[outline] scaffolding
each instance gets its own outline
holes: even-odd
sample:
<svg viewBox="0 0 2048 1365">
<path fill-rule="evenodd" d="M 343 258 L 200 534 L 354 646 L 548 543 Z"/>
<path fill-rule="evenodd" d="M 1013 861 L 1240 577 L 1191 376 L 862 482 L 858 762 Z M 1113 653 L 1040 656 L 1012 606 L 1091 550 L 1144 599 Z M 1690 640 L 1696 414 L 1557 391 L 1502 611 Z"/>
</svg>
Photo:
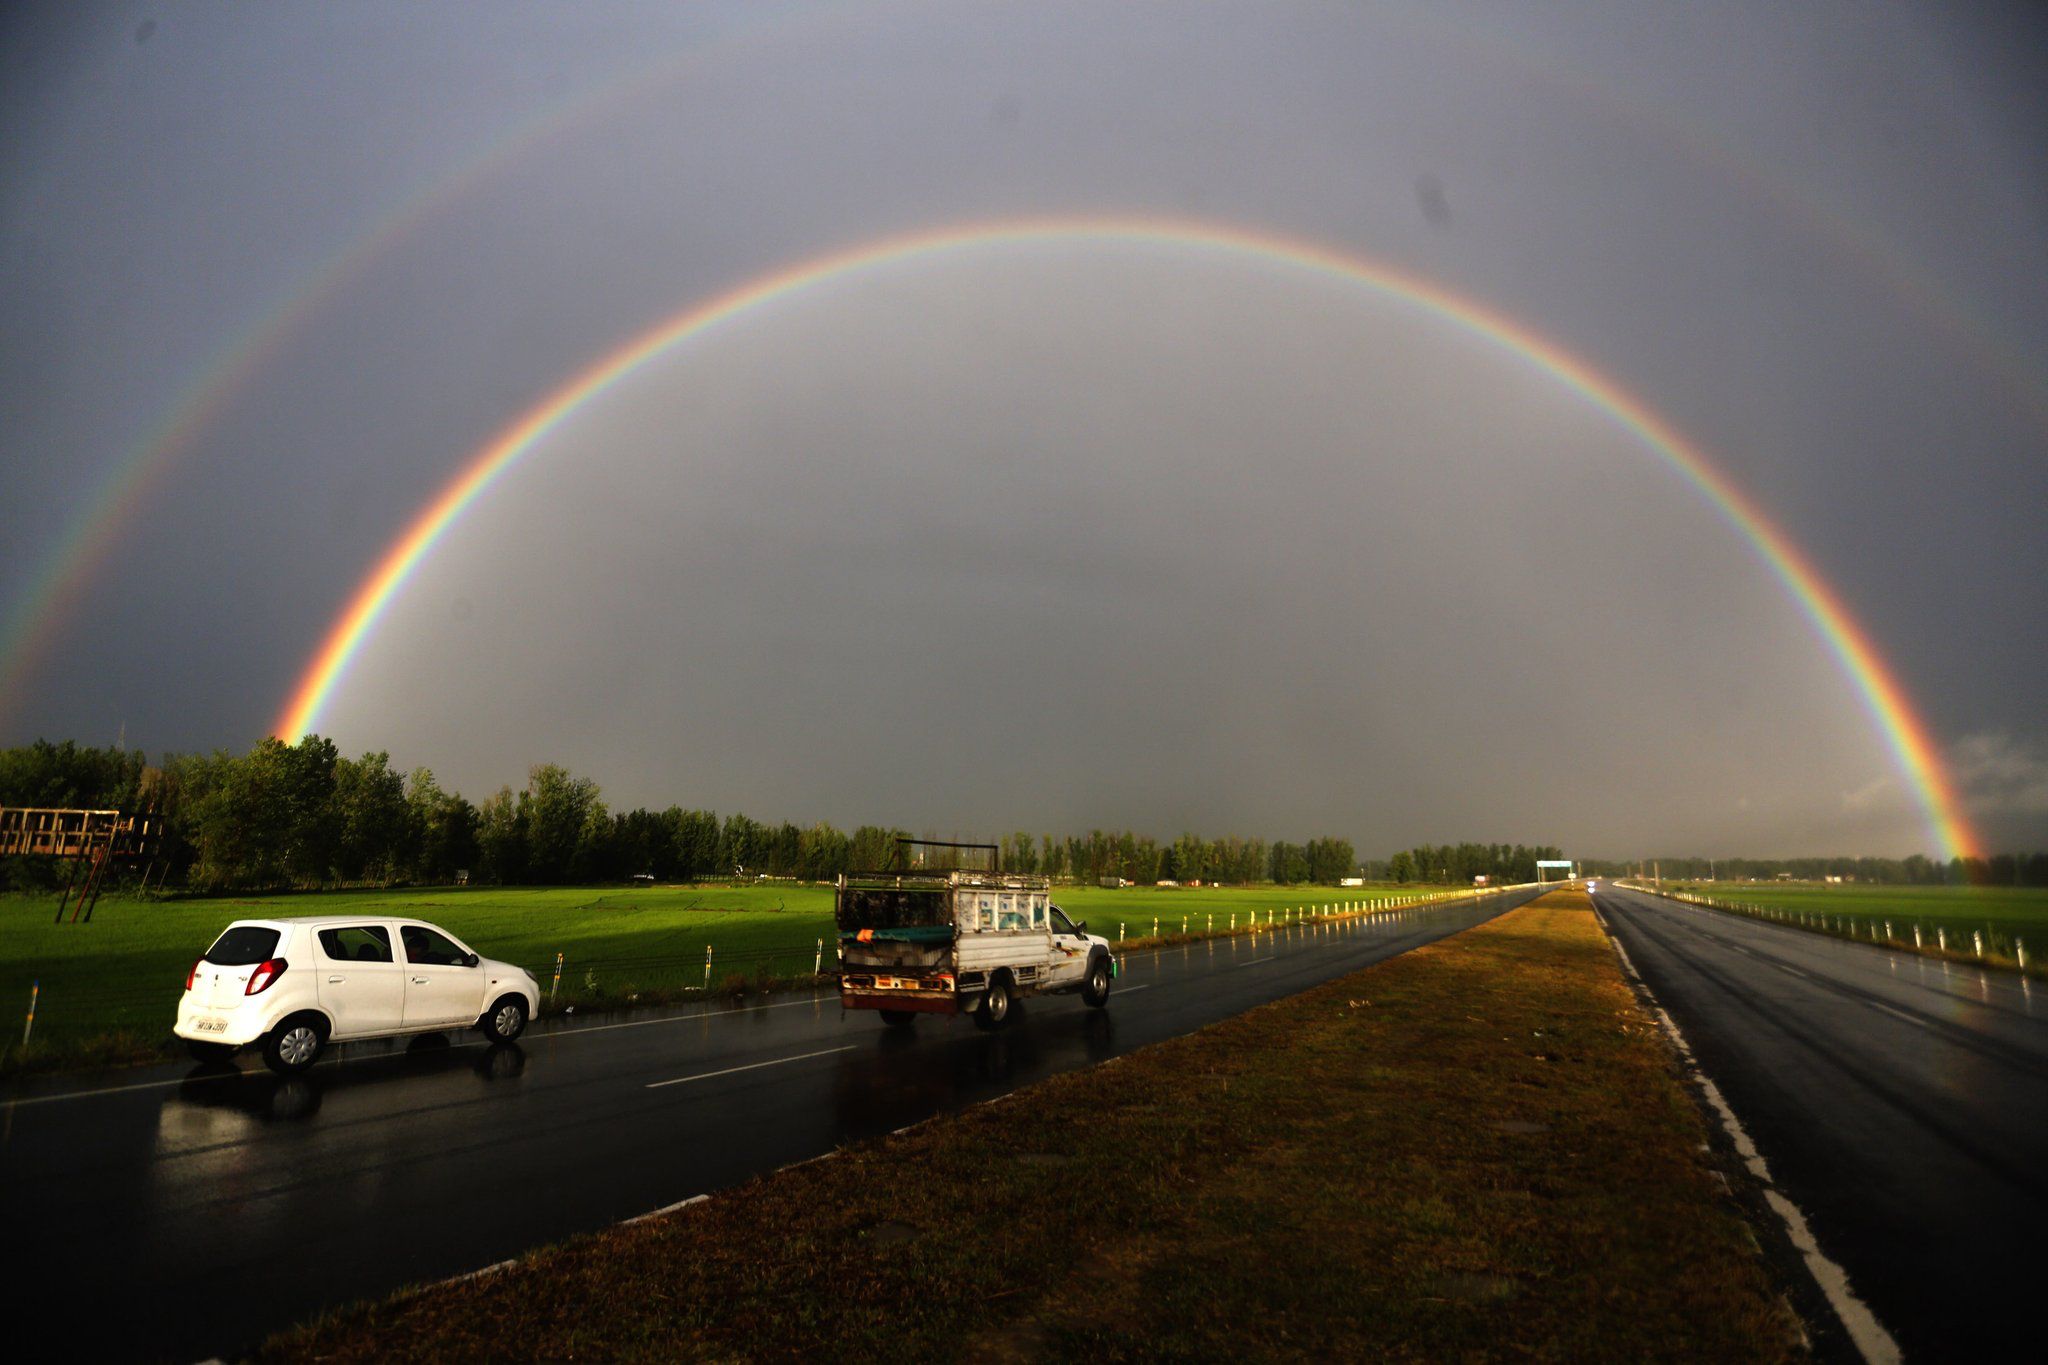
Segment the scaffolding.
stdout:
<svg viewBox="0 0 2048 1365">
<path fill-rule="evenodd" d="M 54 921 L 62 924 L 69 909 L 72 922 L 89 922 L 111 863 L 149 860 L 142 877 L 146 887 L 162 845 L 164 820 L 155 809 L 133 814 L 115 810 L 8 807 L 0 806 L 0 856 L 46 856 L 68 861 L 72 865 Z"/>
</svg>

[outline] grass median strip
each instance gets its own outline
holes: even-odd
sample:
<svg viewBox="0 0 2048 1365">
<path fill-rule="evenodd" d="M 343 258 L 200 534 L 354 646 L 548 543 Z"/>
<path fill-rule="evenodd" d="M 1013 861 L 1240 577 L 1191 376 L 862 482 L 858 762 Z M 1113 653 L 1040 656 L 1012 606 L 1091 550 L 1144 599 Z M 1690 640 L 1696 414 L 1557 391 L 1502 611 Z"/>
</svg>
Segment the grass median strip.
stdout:
<svg viewBox="0 0 2048 1365">
<path fill-rule="evenodd" d="M 1557 893 L 1479 928 L 1199 1032 L 807 1165 L 790 1168 L 679 1212 L 541 1250 L 493 1276 L 349 1308 L 265 1344 L 265 1358 L 361 1359 L 880 1356 L 927 1358 L 968 1350 L 1005 1359 L 1086 1353 L 1115 1358 L 1311 1355 L 1773 1359 L 1793 1354 L 1795 1334 L 1749 1236 L 1701 1155 L 1705 1131 L 1580 895 Z"/>
</svg>

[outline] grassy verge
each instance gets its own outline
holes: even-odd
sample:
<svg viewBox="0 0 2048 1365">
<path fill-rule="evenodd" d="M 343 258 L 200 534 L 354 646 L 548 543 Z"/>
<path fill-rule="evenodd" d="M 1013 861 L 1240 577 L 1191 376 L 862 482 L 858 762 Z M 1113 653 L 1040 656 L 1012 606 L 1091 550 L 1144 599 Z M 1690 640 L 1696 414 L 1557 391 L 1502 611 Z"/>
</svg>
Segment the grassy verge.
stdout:
<svg viewBox="0 0 2048 1365">
<path fill-rule="evenodd" d="M 971 1350 L 1000 1357 L 1690 1358 L 1769 1360 L 1793 1353 L 1792 1327 L 1745 1230 L 1704 1164 L 1703 1128 L 1579 894 L 1557 893 L 1480 928 L 1194 1034 L 813 1164 L 784 1170 L 682 1212 L 542 1250 L 488 1277 L 349 1308 L 265 1344 L 265 1359 L 940 1357 Z"/>
<path fill-rule="evenodd" d="M 1766 920 L 1815 933 L 1880 944 L 1944 960 L 2022 970 L 2033 976 L 2048 976 L 2042 953 L 2048 949 L 2048 890 L 1956 887 L 1867 888 L 1748 886 L 1715 884 L 1667 886 L 1660 894 L 1692 904 Z"/>
<path fill-rule="evenodd" d="M 0 895 L 0 1008 L 27 1012 L 32 983 L 39 988 L 32 1047 L 11 1030 L 0 1044 L 0 1075 L 160 1060 L 173 1053 L 169 1031 L 186 971 L 222 928 L 237 918 L 386 913 L 440 923 L 482 953 L 529 968 L 558 1009 L 611 1010 L 815 983 L 814 969 L 833 966 L 832 889 L 823 885 L 779 884 L 634 888 L 436 888 L 165 901 L 104 898 L 90 924 L 53 924 L 55 898 Z M 1422 888 L 1105 889 L 1060 887 L 1055 899 L 1098 931 L 1135 947 L 1158 939 L 1178 941 L 1180 925 L 1229 927 L 1337 902 L 1392 905 L 1434 894 Z"/>
</svg>

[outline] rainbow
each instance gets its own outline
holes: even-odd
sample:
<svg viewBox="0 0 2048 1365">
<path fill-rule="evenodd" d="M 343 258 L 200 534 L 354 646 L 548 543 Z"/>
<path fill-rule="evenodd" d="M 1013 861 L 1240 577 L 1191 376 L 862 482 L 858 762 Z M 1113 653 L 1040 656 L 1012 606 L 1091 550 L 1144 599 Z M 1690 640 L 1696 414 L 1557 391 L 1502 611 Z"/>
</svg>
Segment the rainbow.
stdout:
<svg viewBox="0 0 2048 1365">
<path fill-rule="evenodd" d="M 275 733 L 290 740 L 310 730 L 387 606 L 448 528 L 506 471 L 577 412 L 654 359 L 747 313 L 782 299 L 885 266 L 1005 245 L 1031 243 L 1170 245 L 1284 265 L 1403 302 L 1501 347 L 1569 386 L 1625 427 L 1709 500 L 1785 587 L 1840 664 L 1926 813 L 1933 835 L 1946 856 L 1976 856 L 1980 841 L 1965 819 L 1936 745 L 1898 681 L 1834 589 L 1768 516 L 1692 443 L 1653 410 L 1579 357 L 1510 318 L 1427 280 L 1314 242 L 1219 225 L 1145 219 L 1047 218 L 954 226 L 886 238 L 803 261 L 693 305 L 622 344 L 543 398 L 483 446 L 389 547 L 331 626 L 276 722 Z"/>
<path fill-rule="evenodd" d="M 145 508 L 178 462 L 202 445 L 200 439 L 325 305 L 405 237 L 544 143 L 628 105 L 706 60 L 728 60 L 736 42 L 763 43 L 787 30 L 785 16 L 756 7 L 742 36 L 722 36 L 709 48 L 661 54 L 594 87 L 546 104 L 484 140 L 468 157 L 417 184 L 245 326 L 193 375 L 166 412 L 97 480 L 15 600 L 0 615 L 0 722 L 20 703 L 29 680 Z M 1710 168 L 1749 198 L 1772 205 L 1804 234 L 1846 255 L 1983 370 L 2004 383 L 2015 406 L 2048 429 L 2048 387 L 1980 317 L 1974 316 L 1871 224 L 1821 203 L 1808 186 L 1773 175 L 1669 117 L 1651 101 L 1628 98 L 1569 68 L 1559 68 L 1499 34 L 1440 22 L 1427 12 L 1406 17 L 1410 34 L 1489 63 L 1496 73 L 1524 76 L 1638 130 L 1648 130 Z M 835 15 L 816 9 L 795 10 L 808 30 L 827 17 L 848 25 L 873 19 L 867 7 L 847 7 Z"/>
<path fill-rule="evenodd" d="M 421 178 L 383 212 L 242 327 L 184 385 L 173 402 L 92 486 L 25 588 L 0 617 L 0 719 L 7 719 L 37 665 L 78 610 L 98 574 L 181 460 L 202 446 L 201 438 L 324 308 L 399 242 L 536 149 L 604 113 L 613 112 L 701 63 L 730 58 L 736 42 L 753 44 L 773 36 L 771 28 L 759 24 L 743 38 L 722 38 L 716 48 L 657 54 L 592 89 L 547 103 L 490 136 L 451 168 Z"/>
</svg>

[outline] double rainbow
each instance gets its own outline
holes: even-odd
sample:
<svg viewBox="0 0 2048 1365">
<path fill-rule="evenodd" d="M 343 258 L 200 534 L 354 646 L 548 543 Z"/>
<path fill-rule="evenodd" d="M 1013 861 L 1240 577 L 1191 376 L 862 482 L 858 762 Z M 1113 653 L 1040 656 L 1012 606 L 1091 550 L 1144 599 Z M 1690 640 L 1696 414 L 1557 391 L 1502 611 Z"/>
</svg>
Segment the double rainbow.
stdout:
<svg viewBox="0 0 2048 1365">
<path fill-rule="evenodd" d="M 1693 444 L 1650 408 L 1571 352 L 1498 312 L 1416 276 L 1312 242 L 1218 225 L 1146 219 L 1047 218 L 956 226 L 886 238 L 795 264 L 690 307 L 621 345 L 552 392 L 480 449 L 386 551 L 328 631 L 274 727 L 288 740 L 314 729 L 322 710 L 388 604 L 447 529 L 503 473 L 577 411 L 662 354 L 756 308 L 864 272 L 918 258 L 934 258 L 999 245 L 1039 242 L 1172 245 L 1281 264 L 1404 302 L 1509 351 L 1566 384 L 1612 416 L 1708 499 L 1788 591 L 1838 661 L 1925 811 L 1932 835 L 1947 856 L 1974 856 L 1980 850 L 1933 740 L 1895 677 L 1832 587 L 1787 536 Z"/>
</svg>

